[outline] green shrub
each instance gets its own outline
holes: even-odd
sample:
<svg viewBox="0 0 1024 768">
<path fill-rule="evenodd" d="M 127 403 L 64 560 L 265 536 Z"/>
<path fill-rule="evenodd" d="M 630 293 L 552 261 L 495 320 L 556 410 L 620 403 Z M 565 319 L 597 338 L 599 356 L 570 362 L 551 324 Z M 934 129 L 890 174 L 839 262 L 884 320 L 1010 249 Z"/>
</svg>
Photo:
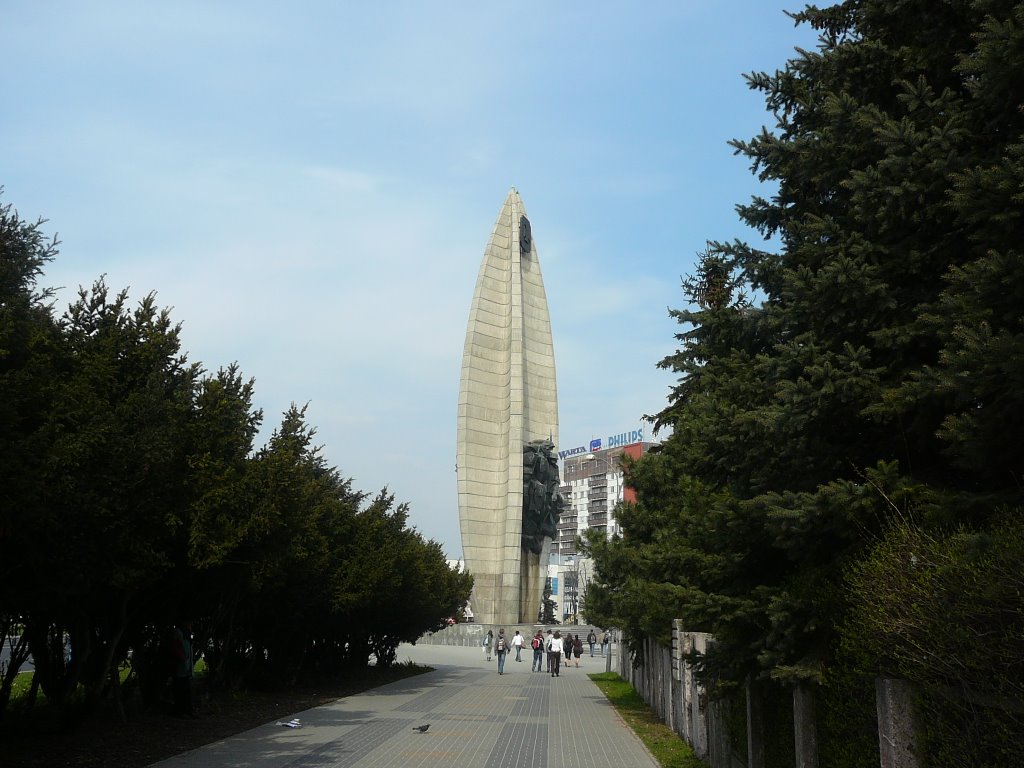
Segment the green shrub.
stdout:
<svg viewBox="0 0 1024 768">
<path fill-rule="evenodd" d="M 984 530 L 957 529 L 951 532 L 932 532 L 909 520 L 894 525 L 868 556 L 851 571 L 850 582 L 854 603 L 852 617 L 845 630 L 847 644 L 858 644 L 877 659 L 878 672 L 912 681 L 920 692 L 918 718 L 924 764 L 935 767 L 1005 768 L 1024 765 L 1024 706 L 1024 592 L 1021 579 L 1021 564 L 1024 560 L 1024 522 L 1017 511 Z"/>
</svg>

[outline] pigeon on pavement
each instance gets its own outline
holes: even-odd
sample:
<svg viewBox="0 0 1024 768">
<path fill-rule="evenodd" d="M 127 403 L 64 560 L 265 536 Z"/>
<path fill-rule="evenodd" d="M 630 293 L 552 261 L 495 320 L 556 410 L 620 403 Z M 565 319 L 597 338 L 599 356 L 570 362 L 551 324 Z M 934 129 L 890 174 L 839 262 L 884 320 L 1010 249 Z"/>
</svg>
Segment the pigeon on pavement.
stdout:
<svg viewBox="0 0 1024 768">
<path fill-rule="evenodd" d="M 429 729 L 430 725 L 431 724 L 425 724 L 413 728 L 413 730 L 416 730 L 422 733 L 424 733 Z"/>
</svg>

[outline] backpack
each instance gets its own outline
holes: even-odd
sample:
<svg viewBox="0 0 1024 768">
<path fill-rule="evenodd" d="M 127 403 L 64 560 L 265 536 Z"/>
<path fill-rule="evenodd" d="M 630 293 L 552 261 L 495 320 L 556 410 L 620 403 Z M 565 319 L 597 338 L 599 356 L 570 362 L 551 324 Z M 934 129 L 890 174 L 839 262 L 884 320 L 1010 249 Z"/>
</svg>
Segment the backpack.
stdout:
<svg viewBox="0 0 1024 768">
<path fill-rule="evenodd" d="M 505 641 L 504 637 L 499 637 L 496 644 L 495 649 L 500 652 L 505 650 Z"/>
<path fill-rule="evenodd" d="M 535 650 L 539 649 L 541 645 L 541 643 L 540 639 L 535 636 L 532 640 L 532 648 Z"/>
</svg>

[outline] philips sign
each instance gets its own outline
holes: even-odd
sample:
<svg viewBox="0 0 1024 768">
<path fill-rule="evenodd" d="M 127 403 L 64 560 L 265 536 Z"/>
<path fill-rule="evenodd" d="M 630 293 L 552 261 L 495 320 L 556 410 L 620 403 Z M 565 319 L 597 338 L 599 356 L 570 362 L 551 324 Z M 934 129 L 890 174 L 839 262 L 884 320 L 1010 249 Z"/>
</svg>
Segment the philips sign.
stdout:
<svg viewBox="0 0 1024 768">
<path fill-rule="evenodd" d="M 607 448 L 612 448 L 619 447 L 643 441 L 643 429 L 622 433 L 618 435 L 608 437 L 607 442 Z"/>
</svg>

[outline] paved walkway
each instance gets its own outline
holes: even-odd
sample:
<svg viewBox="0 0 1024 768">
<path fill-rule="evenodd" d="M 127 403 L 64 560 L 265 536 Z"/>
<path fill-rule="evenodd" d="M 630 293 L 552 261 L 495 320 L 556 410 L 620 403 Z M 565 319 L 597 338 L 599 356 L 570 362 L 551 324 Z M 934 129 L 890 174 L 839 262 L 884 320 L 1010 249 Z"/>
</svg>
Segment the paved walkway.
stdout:
<svg viewBox="0 0 1024 768">
<path fill-rule="evenodd" d="M 162 768 L 423 768 L 438 766 L 451 768 L 657 768 L 657 764 L 586 674 L 605 670 L 605 659 L 584 656 L 578 669 L 562 669 L 559 677 L 530 672 L 532 650 L 524 650 L 521 664 L 511 654 L 500 677 L 494 661 L 487 664 L 479 648 L 452 646 L 400 646 L 398 661 L 410 660 L 436 668 L 433 672 L 399 681 L 315 709 L 294 713 L 303 726 L 294 730 L 272 722 L 228 739 L 154 764 Z M 414 727 L 430 723 L 429 731 L 421 733 Z"/>
</svg>

